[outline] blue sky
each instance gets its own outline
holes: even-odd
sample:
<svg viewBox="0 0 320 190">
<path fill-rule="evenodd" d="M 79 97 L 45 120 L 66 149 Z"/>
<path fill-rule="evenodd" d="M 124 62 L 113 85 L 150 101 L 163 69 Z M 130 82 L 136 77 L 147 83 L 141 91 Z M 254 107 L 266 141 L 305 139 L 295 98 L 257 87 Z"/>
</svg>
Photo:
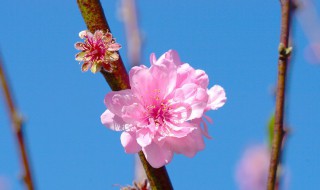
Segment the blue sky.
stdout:
<svg viewBox="0 0 320 190">
<path fill-rule="evenodd" d="M 18 107 L 23 114 L 26 122 L 25 131 L 37 189 L 55 190 L 60 189 L 117 189 L 114 184 L 131 184 L 133 177 L 133 156 L 125 154 L 119 140 L 120 134 L 107 129 L 100 122 L 100 116 L 105 109 L 103 98 L 110 89 L 100 74 L 81 73 L 79 64 L 74 60 L 75 50 L 73 44 L 79 40 L 78 32 L 86 28 L 75 1 L 48 1 L 32 0 L 28 1 L 12 0 L 0 2 L 0 46 L 6 69 Z M 167 168 L 175 189 L 237 189 L 234 177 L 236 165 L 246 147 L 252 144 L 265 142 L 267 122 L 274 108 L 274 99 L 271 92 L 276 80 L 277 68 L 277 50 L 279 42 L 280 9 L 278 0 L 269 1 L 251 0 L 239 2 L 235 0 L 215 1 L 138 1 L 140 24 L 144 37 L 143 64 L 149 65 L 149 56 L 153 51 L 158 56 L 170 49 L 178 50 L 182 61 L 190 63 L 194 68 L 203 69 L 209 74 L 210 85 L 219 84 L 225 88 L 228 100 L 225 106 L 219 110 L 210 112 L 209 116 L 213 118 L 214 124 L 209 127 L 214 140 L 206 140 L 206 149 L 191 159 L 177 154 Z M 288 107 L 287 123 L 292 130 L 285 153 L 285 162 L 290 174 L 290 189 L 295 190 L 320 188 L 318 177 L 320 157 L 320 139 L 318 138 L 320 122 L 320 65 L 308 63 L 304 57 L 304 49 L 309 43 L 301 27 L 294 18 L 294 57 L 291 68 L 287 103 Z M 20 166 L 15 143 L 5 109 L 1 99 L 0 114 L 0 177 L 5 179 L 11 190 L 19 190 L 24 188 L 18 180 Z M 123 46 L 120 53 L 127 64 L 124 28 L 118 17 L 119 0 L 103 1 L 102 4 L 113 34 Z M 320 11 L 320 5 L 317 1 L 317 10 Z"/>
</svg>

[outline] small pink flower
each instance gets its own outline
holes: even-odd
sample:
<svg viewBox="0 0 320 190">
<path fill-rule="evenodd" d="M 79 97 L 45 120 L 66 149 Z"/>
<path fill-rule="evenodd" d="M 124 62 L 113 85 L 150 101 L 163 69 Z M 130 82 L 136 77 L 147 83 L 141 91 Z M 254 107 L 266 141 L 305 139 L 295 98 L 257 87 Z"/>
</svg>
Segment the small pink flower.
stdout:
<svg viewBox="0 0 320 190">
<path fill-rule="evenodd" d="M 78 41 L 75 45 L 75 49 L 82 51 L 80 53 L 76 54 L 75 59 L 78 61 L 83 62 L 82 69 L 83 72 L 88 71 L 90 68 L 93 73 L 100 71 L 103 67 L 107 72 L 112 72 L 114 66 L 112 62 L 116 61 L 120 58 L 117 52 L 121 48 L 120 44 L 116 43 L 112 37 L 112 34 L 108 32 L 106 33 L 100 30 L 98 30 L 93 34 L 86 30 L 79 33 L 79 38 L 84 39 L 84 43 Z"/>
<path fill-rule="evenodd" d="M 266 189 L 268 174 L 270 158 L 270 152 L 267 146 L 263 145 L 257 145 L 247 149 L 237 167 L 236 174 L 236 179 L 238 183 L 239 187 L 240 190 L 262 190 Z"/>
<path fill-rule="evenodd" d="M 151 66 L 149 69 L 145 65 L 133 67 L 129 74 L 131 89 L 109 92 L 105 98 L 105 103 L 108 109 L 101 115 L 101 120 L 104 125 L 113 130 L 118 131 L 123 131 L 121 135 L 121 142 L 127 153 L 136 153 L 142 150 L 151 166 L 158 168 L 170 162 L 174 153 L 183 154 L 189 157 L 193 157 L 196 153 L 204 148 L 204 143 L 202 135 L 208 135 L 206 129 L 201 129 L 202 117 L 205 112 L 211 109 L 217 109 L 225 104 L 226 98 L 223 88 L 217 85 L 213 86 L 210 90 L 207 88 L 209 81 L 207 74 L 201 70 L 196 70 L 186 63 L 182 63 L 176 51 L 170 50 L 157 60 L 153 53 L 150 58 Z"/>
</svg>

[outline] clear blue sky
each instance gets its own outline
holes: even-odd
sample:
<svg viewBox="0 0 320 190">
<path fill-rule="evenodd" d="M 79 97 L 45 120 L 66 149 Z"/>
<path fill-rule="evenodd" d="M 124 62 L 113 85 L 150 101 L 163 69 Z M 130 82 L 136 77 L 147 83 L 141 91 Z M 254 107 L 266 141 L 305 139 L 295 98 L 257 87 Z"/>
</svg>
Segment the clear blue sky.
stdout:
<svg viewBox="0 0 320 190">
<path fill-rule="evenodd" d="M 119 140 L 120 134 L 107 129 L 100 122 L 100 115 L 105 109 L 103 98 L 110 89 L 100 74 L 81 73 L 79 64 L 74 60 L 75 50 L 73 44 L 79 40 L 78 32 L 86 28 L 75 1 L 47 1 L 33 0 L 27 1 L 11 0 L 0 2 L 0 46 L 17 104 L 26 121 L 26 133 L 37 189 L 43 190 L 70 189 L 94 189 L 98 190 L 117 189 L 114 184 L 131 184 L 133 177 L 133 156 L 125 154 Z M 138 1 L 140 23 L 144 36 L 145 44 L 143 54 L 143 63 L 149 65 L 149 54 L 155 52 L 158 57 L 170 48 L 178 51 L 183 61 L 206 71 L 210 79 L 210 85 L 219 84 L 226 89 L 228 100 L 224 107 L 208 114 L 214 119 L 214 124 L 209 127 L 214 140 L 206 140 L 206 149 L 191 159 L 177 154 L 167 168 L 175 189 L 217 189 L 222 190 L 237 189 L 234 177 L 235 167 L 243 152 L 244 148 L 251 144 L 266 142 L 266 124 L 274 108 L 274 99 L 271 92 L 276 80 L 277 66 L 277 51 L 279 40 L 280 9 L 278 0 L 249 0 L 240 2 L 236 0 L 212 1 Z M 308 42 L 299 24 L 294 21 L 294 36 L 295 46 L 294 57 L 290 74 L 287 123 L 292 129 L 285 153 L 286 166 L 290 172 L 290 190 L 310 189 L 320 189 L 319 175 L 320 165 L 320 127 L 320 65 L 309 64 L 302 54 Z M 0 177 L 6 179 L 12 190 L 24 189 L 17 179 L 19 175 L 19 164 L 16 146 L 1 98 L 0 115 Z M 101 0 L 114 37 L 125 47 L 119 52 L 127 63 L 124 28 L 117 15 L 118 0 Z M 318 12 L 320 5 L 317 1 Z"/>
</svg>

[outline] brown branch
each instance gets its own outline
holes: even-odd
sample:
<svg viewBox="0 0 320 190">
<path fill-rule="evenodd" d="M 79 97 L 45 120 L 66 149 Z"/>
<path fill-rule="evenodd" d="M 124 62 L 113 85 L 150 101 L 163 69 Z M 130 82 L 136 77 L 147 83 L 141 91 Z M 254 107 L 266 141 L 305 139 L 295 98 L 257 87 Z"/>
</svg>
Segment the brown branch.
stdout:
<svg viewBox="0 0 320 190">
<path fill-rule="evenodd" d="M 77 0 L 78 5 L 84 20 L 87 26 L 88 30 L 92 32 L 93 33 L 97 30 L 103 30 L 104 32 L 111 31 L 104 14 L 99 0 Z M 102 69 L 101 72 L 104 77 L 111 88 L 112 90 L 117 91 L 130 88 L 128 75 L 125 68 L 121 58 L 120 56 L 118 60 L 113 63 L 116 67 L 112 73 L 107 72 Z"/>
<path fill-rule="evenodd" d="M 88 29 L 93 33 L 97 30 L 109 31 L 111 32 L 102 9 L 101 5 L 99 0 L 77 0 L 78 5 Z M 151 186 L 152 190 L 169 190 L 173 189 L 165 167 L 157 168 L 159 169 L 152 168 L 145 158 L 144 154 L 140 150 L 139 156 L 144 167 L 146 171 L 147 176 Z M 112 90 L 116 91 L 130 88 L 129 80 L 128 75 L 123 64 L 121 57 L 116 63 L 117 68 L 114 72 L 110 73 L 102 70 L 101 72 L 105 78 Z"/>
<path fill-rule="evenodd" d="M 277 171 L 279 162 L 281 155 L 282 142 L 285 134 L 283 122 L 284 114 L 285 93 L 286 85 L 286 77 L 287 73 L 288 61 L 291 51 L 291 47 L 288 47 L 289 43 L 289 37 L 291 13 L 291 0 L 280 0 L 281 6 L 281 32 L 279 49 L 278 70 L 278 77 L 276 97 L 275 125 L 274 126 L 274 135 L 272 143 L 272 148 L 270 164 L 269 172 L 267 190 L 274 190 L 276 185 L 277 177 Z"/>
<path fill-rule="evenodd" d="M 12 125 L 13 131 L 16 137 L 17 143 L 18 141 L 18 146 L 20 153 L 23 170 L 23 180 L 28 190 L 34 190 L 34 187 L 31 172 L 30 166 L 28 160 L 27 151 L 24 142 L 23 129 L 22 131 L 23 122 L 22 118 L 19 114 L 15 106 L 9 86 L 7 81 L 6 78 L 1 57 L 0 58 L 0 75 L 1 85 L 3 90 L 4 96 L 4 100 L 7 104 L 7 108 Z"/>
</svg>

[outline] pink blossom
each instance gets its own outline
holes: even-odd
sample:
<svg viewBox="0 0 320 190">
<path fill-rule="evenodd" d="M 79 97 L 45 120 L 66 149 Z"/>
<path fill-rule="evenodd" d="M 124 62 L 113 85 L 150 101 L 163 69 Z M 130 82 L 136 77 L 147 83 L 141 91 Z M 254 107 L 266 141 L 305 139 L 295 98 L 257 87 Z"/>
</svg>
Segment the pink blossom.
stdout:
<svg viewBox="0 0 320 190">
<path fill-rule="evenodd" d="M 105 103 L 108 109 L 101 115 L 101 120 L 104 125 L 113 130 L 118 131 L 123 131 L 121 135 L 121 141 L 126 153 L 136 153 L 142 150 L 151 166 L 158 168 L 170 162 L 174 153 L 183 154 L 189 157 L 193 157 L 196 153 L 204 148 L 204 142 L 202 136 L 208 131 L 201 128 L 202 118 L 205 112 L 211 109 L 215 110 L 224 105 L 226 98 L 223 88 L 217 85 L 213 86 L 211 89 L 207 89 L 209 81 L 207 74 L 203 71 L 193 69 L 189 64 L 181 62 L 177 52 L 173 50 L 169 50 L 157 60 L 153 53 L 150 58 L 151 68 L 144 66 L 145 65 L 133 67 L 129 74 L 131 89 L 109 92 L 105 98 Z"/>
<path fill-rule="evenodd" d="M 268 174 L 270 158 L 270 152 L 267 146 L 263 145 L 257 145 L 247 149 L 238 165 L 236 172 L 236 179 L 239 185 L 239 189 L 242 190 L 264 190 L 266 189 Z"/>
<path fill-rule="evenodd" d="M 114 39 L 112 38 L 112 34 L 108 32 L 104 33 L 102 30 L 98 30 L 93 34 L 86 30 L 79 33 L 79 38 L 84 39 L 84 43 L 78 41 L 75 45 L 75 49 L 82 51 L 80 53 L 76 54 L 75 59 L 78 61 L 83 62 L 82 69 L 83 72 L 88 71 L 90 68 L 93 73 L 100 71 L 103 67 L 107 72 L 112 72 L 113 68 L 113 62 L 118 60 L 119 56 L 117 52 L 121 47 L 120 44 L 116 43 Z"/>
</svg>

